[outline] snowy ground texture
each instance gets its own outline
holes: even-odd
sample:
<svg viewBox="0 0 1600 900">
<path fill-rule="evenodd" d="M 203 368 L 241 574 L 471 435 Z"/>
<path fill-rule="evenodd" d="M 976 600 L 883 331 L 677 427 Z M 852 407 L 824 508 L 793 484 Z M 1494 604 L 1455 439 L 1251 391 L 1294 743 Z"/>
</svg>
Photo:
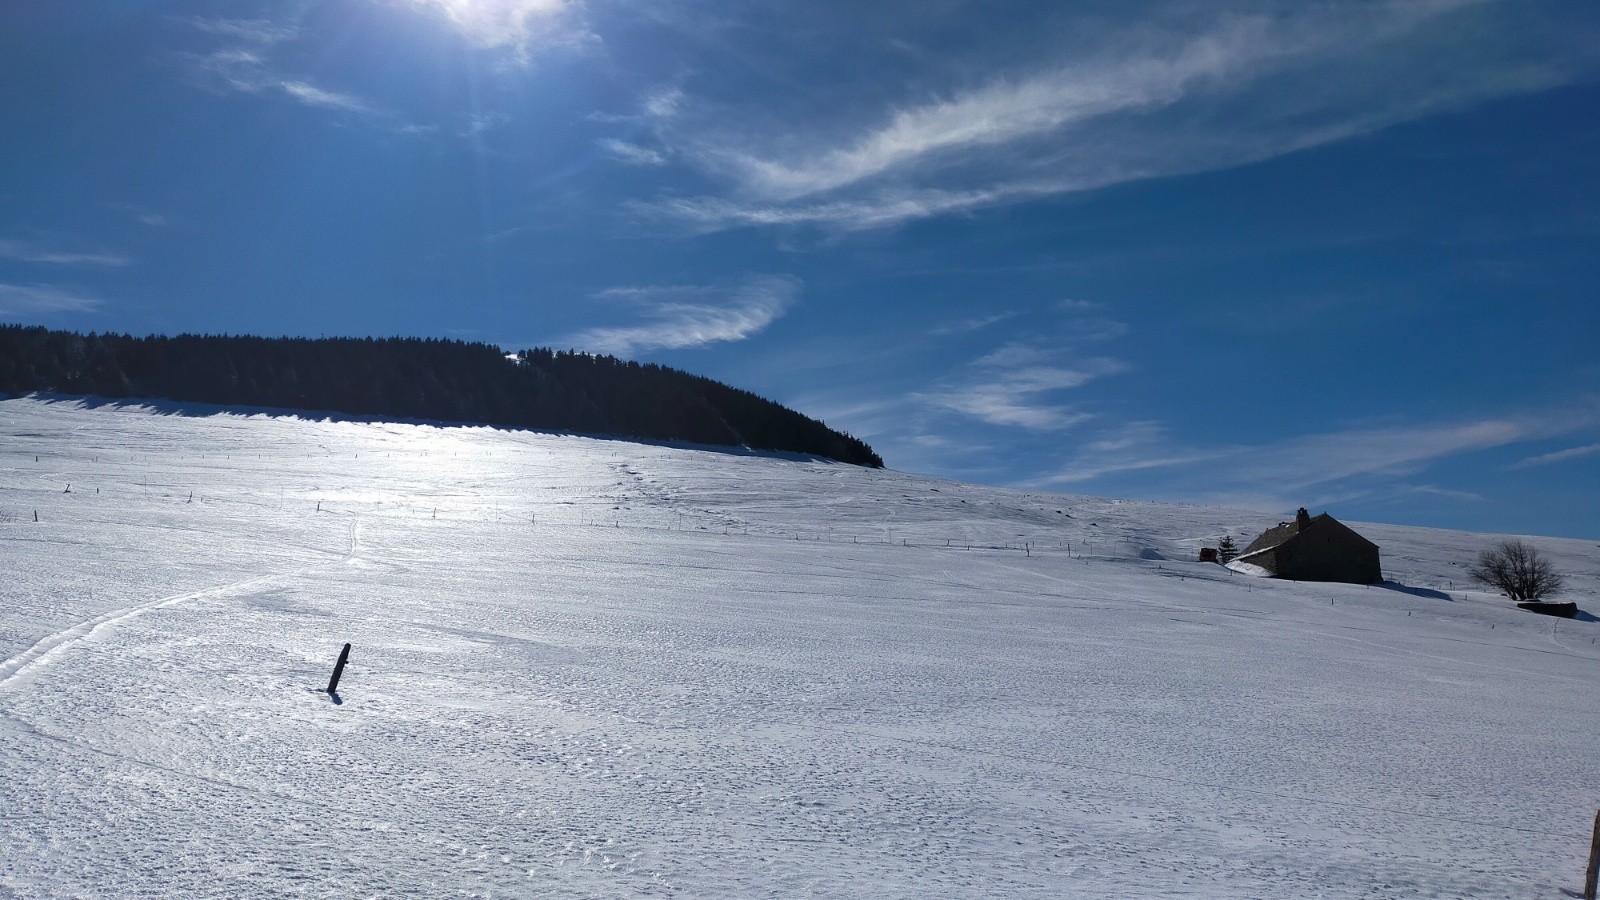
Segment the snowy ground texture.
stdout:
<svg viewBox="0 0 1600 900">
<path fill-rule="evenodd" d="M 1600 790 L 1600 550 L 1594 542 L 1536 539 L 1569 577 L 1580 620 L 1539 618 L 1464 584 L 1463 569 L 1490 536 L 1356 523 L 1381 548 L 1390 587 L 1278 583 L 1187 561 L 1227 530 L 1247 540 L 1278 517 L 1247 512 L 1022 493 L 834 464 L 521 432 L 204 413 L 214 410 L 18 398 L 0 406 L 0 897 L 436 896 L 1545 897 L 1576 895 Z M 337 704 L 320 690 L 343 641 L 355 644 Z"/>
</svg>

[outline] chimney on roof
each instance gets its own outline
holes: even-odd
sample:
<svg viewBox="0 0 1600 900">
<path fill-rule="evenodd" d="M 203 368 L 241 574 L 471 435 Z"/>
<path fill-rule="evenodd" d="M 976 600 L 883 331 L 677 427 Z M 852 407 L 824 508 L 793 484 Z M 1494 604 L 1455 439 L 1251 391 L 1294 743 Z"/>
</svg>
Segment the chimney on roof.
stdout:
<svg viewBox="0 0 1600 900">
<path fill-rule="evenodd" d="M 1303 507 L 1298 509 L 1296 516 L 1296 521 L 1297 529 L 1305 529 L 1310 523 L 1311 519 L 1306 509 Z"/>
</svg>

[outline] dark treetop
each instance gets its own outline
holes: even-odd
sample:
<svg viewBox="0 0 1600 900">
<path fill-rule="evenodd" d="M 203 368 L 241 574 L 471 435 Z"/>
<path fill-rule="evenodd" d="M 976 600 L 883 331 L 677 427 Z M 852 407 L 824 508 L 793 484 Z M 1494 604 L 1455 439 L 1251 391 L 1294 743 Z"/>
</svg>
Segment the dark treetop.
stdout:
<svg viewBox="0 0 1600 900">
<path fill-rule="evenodd" d="M 195 335 L 137 337 L 109 334 L 83 334 L 0 324 L 0 393 L 40 391 L 331 411 L 366 416 L 440 420 L 734 446 L 811 455 L 877 468 L 883 461 L 866 443 L 753 393 L 670 368 L 569 351 L 526 350 L 510 357 L 488 344 L 418 338 L 277 338 Z"/>
</svg>

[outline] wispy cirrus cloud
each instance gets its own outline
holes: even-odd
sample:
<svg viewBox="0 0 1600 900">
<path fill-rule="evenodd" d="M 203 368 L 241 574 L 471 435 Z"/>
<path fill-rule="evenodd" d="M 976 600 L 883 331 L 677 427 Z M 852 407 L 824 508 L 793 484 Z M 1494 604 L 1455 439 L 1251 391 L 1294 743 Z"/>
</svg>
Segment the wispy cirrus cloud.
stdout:
<svg viewBox="0 0 1600 900">
<path fill-rule="evenodd" d="M 107 203 L 106 207 L 124 214 L 140 224 L 154 228 L 164 227 L 169 224 L 166 216 L 147 208 L 133 204 L 121 203 Z"/>
<path fill-rule="evenodd" d="M 1359 4 L 1263 4 L 1215 13 L 1208 27 L 1135 25 L 1066 60 L 1044 60 L 929 99 L 888 100 L 876 120 L 785 122 L 782 131 L 754 132 L 737 110 L 705 111 L 661 132 L 680 156 L 724 180 L 728 191 L 700 196 L 656 198 L 630 207 L 639 218 L 669 221 L 698 233 L 740 227 L 812 225 L 847 231 L 869 229 L 1142 179 L 1237 166 L 1373 131 L 1395 123 L 1505 95 L 1567 83 L 1600 66 L 1600 53 L 1578 28 L 1568 35 L 1535 13 L 1484 0 L 1386 0 Z"/>
<path fill-rule="evenodd" d="M 304 81 L 294 80 L 281 80 L 275 85 L 282 92 L 306 105 L 367 115 L 372 115 L 378 112 L 374 107 L 350 94 L 342 93 L 321 88 Z"/>
<path fill-rule="evenodd" d="M 460 136 L 467 138 L 477 138 L 505 125 L 511 121 L 511 117 L 505 113 L 497 111 L 477 112 L 470 116 L 466 124 L 460 131 Z"/>
<path fill-rule="evenodd" d="M 673 285 L 653 285 L 613 288 L 596 295 L 597 299 L 621 303 L 636 310 L 642 321 L 632 325 L 590 328 L 559 339 L 553 343 L 595 352 L 629 356 L 639 351 L 658 349 L 685 349 L 751 338 L 780 317 L 798 300 L 802 286 L 798 279 L 782 276 L 757 276 L 729 286 Z"/>
<path fill-rule="evenodd" d="M 796 204 L 776 204 L 718 197 L 679 197 L 630 202 L 624 207 L 632 216 L 643 221 L 667 223 L 699 235 L 738 227 L 793 226 L 813 225 L 852 231 L 881 228 L 939 215 L 968 212 L 1006 202 L 1024 200 L 1062 192 L 1065 188 L 1056 183 L 1006 185 L 987 189 L 956 191 L 933 189 L 897 189 L 877 191 L 867 198 Z"/>
<path fill-rule="evenodd" d="M 614 158 L 629 165 L 650 167 L 664 165 L 667 161 L 666 157 L 658 151 L 636 144 L 614 139 L 602 139 L 596 143 Z"/>
<path fill-rule="evenodd" d="M 1273 492 L 1285 497 L 1363 479 L 1387 481 L 1414 475 L 1445 458 L 1580 432 L 1600 426 L 1600 400 L 1593 399 L 1501 416 L 1456 421 L 1352 428 L 1253 445 L 1242 444 L 1208 447 L 1187 446 L 1173 441 L 1165 428 L 1154 422 L 1137 422 L 1109 429 L 1085 442 L 1052 474 L 1036 482 L 1042 486 L 1077 484 L 1128 473 L 1167 470 L 1178 483 L 1207 485 L 1211 490 L 1241 494 Z M 1411 492 L 1438 493 L 1444 491 L 1464 500 L 1463 492 L 1427 487 L 1407 487 Z"/>
<path fill-rule="evenodd" d="M 1127 370 L 1127 364 L 1105 356 L 1073 358 L 1061 350 L 1023 343 L 1010 343 L 974 360 L 963 374 L 939 386 L 914 394 L 916 400 L 995 425 L 1018 427 L 1035 431 L 1059 431 L 1090 419 L 1093 415 L 1062 401 L 1060 393 Z"/>
<path fill-rule="evenodd" d="M 740 149 L 709 147 L 704 155 L 732 170 L 749 193 L 771 200 L 787 200 L 833 190 L 894 171 L 920 166 L 954 163 L 965 152 L 1010 144 L 1110 114 L 1170 106 L 1195 90 L 1201 82 L 1240 76 L 1263 57 L 1293 51 L 1270 39 L 1267 19 L 1237 20 L 1218 30 L 1170 50 L 1068 66 L 1018 78 L 1002 79 L 943 99 L 893 110 L 886 121 L 821 152 L 797 158 L 763 155 Z"/>
<path fill-rule="evenodd" d="M 1412 485 L 1405 488 L 1406 492 L 1413 494 L 1418 494 L 1465 502 L 1479 502 L 1485 499 L 1484 495 L 1476 492 L 1440 487 L 1428 484 Z"/>
<path fill-rule="evenodd" d="M 936 336 L 945 336 L 969 333 L 982 330 L 994 325 L 1011 319 L 1017 316 L 1019 312 L 1012 310 L 986 315 L 949 322 L 930 329 L 929 334 Z"/>
<path fill-rule="evenodd" d="M 402 132 L 419 130 L 363 98 L 316 84 L 306 78 L 289 75 L 279 70 L 272 58 L 275 48 L 300 37 L 298 25 L 261 19 L 221 19 L 189 18 L 182 22 L 200 31 L 226 39 L 229 43 L 208 53 L 183 55 L 191 79 L 198 85 L 213 92 L 283 97 L 309 107 L 351 114 Z"/>
<path fill-rule="evenodd" d="M 211 19 L 200 17 L 193 17 L 184 20 L 187 24 L 200 31 L 242 41 L 253 45 L 266 46 L 293 39 L 299 32 L 298 26 L 266 19 Z"/>
<path fill-rule="evenodd" d="M 1525 458 L 1512 465 L 1511 468 L 1517 469 L 1548 465 L 1600 454 L 1600 443 L 1590 444 Z"/>
<path fill-rule="evenodd" d="M 684 93 L 680 88 L 668 86 L 656 89 L 646 94 L 642 101 L 642 110 L 644 115 L 652 119 L 663 120 L 671 118 L 678 113 L 685 99 Z"/>
<path fill-rule="evenodd" d="M 1100 431 L 1077 447 L 1075 453 L 1054 473 L 1038 481 L 1038 485 L 1051 486 L 1089 481 L 1109 475 L 1180 466 L 1223 458 L 1230 451 L 1219 449 L 1206 450 L 1174 446 L 1169 438 L 1167 429 L 1158 422 L 1145 420 L 1124 423 Z"/>
<path fill-rule="evenodd" d="M 0 239 L 0 258 L 29 263 L 64 266 L 123 267 L 132 263 L 132 259 L 123 254 L 100 250 L 71 249 L 34 242 Z"/>
<path fill-rule="evenodd" d="M 945 390 L 925 393 L 920 395 L 929 402 L 995 425 L 1015 426 L 1033 430 L 1060 430 L 1092 418 L 1091 414 L 1046 399 L 1050 393 L 1082 386 L 1100 376 L 1123 370 L 1108 360 L 1090 360 L 1088 367 L 1076 368 L 1038 367 L 1002 372 Z"/>
<path fill-rule="evenodd" d="M 0 315 L 28 315 L 95 311 L 103 307 L 105 301 L 95 294 L 81 290 L 46 284 L 28 284 L 0 283 Z"/>
<path fill-rule="evenodd" d="M 660 87 L 646 93 L 640 98 L 637 111 L 619 113 L 598 111 L 590 113 L 586 118 L 596 122 L 616 124 L 620 123 L 631 124 L 662 122 L 671 118 L 677 114 L 685 100 L 685 95 L 681 89 L 676 87 Z"/>
</svg>

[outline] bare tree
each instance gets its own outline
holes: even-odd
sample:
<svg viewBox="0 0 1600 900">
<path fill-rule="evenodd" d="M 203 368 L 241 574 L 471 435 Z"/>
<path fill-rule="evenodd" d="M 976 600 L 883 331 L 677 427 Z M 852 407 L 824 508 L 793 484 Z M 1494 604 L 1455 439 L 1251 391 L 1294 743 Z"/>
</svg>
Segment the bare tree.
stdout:
<svg viewBox="0 0 1600 900">
<path fill-rule="evenodd" d="M 1563 586 L 1564 578 L 1555 572 L 1549 560 L 1533 547 L 1519 540 L 1506 540 L 1480 554 L 1476 565 L 1468 569 L 1470 576 L 1477 581 L 1499 590 L 1515 601 L 1522 602 L 1537 601 L 1556 593 Z"/>
</svg>

